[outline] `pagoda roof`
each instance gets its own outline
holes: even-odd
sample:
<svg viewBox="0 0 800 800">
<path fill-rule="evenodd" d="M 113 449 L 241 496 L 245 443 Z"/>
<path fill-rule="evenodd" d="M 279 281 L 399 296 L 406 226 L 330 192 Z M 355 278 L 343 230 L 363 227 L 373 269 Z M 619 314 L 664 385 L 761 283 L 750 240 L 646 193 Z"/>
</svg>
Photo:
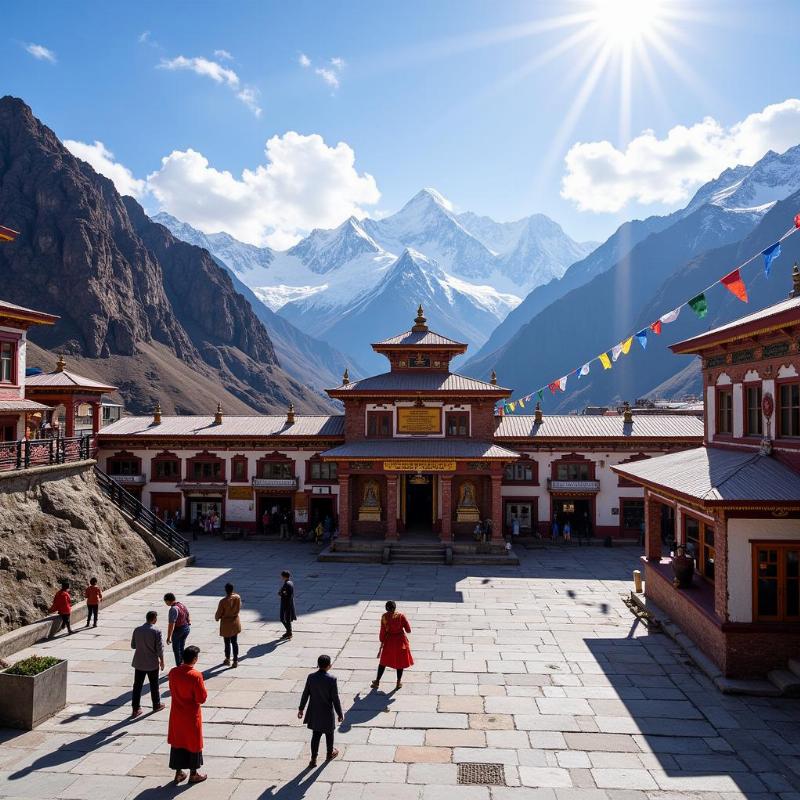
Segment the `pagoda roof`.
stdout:
<svg viewBox="0 0 800 800">
<path fill-rule="evenodd" d="M 428 328 L 422 305 L 419 305 L 413 327 L 409 330 L 402 333 L 372 344 L 373 349 L 378 352 L 409 347 L 418 348 L 434 348 L 438 350 L 452 350 L 461 353 L 465 352 L 468 346 L 466 343 L 460 342 L 432 331 Z"/>
<path fill-rule="evenodd" d="M 28 376 L 25 381 L 26 389 L 45 391 L 50 390 L 86 390 L 94 392 L 114 392 L 117 387 L 105 384 L 64 369 Z"/>
<path fill-rule="evenodd" d="M 420 369 L 389 372 L 346 383 L 335 388 L 327 390 L 330 395 L 336 397 L 344 397 L 354 394 L 406 394 L 413 395 L 418 393 L 443 392 L 470 394 L 477 392 L 501 397 L 510 395 L 512 390 L 495 384 L 443 370 Z"/>
</svg>

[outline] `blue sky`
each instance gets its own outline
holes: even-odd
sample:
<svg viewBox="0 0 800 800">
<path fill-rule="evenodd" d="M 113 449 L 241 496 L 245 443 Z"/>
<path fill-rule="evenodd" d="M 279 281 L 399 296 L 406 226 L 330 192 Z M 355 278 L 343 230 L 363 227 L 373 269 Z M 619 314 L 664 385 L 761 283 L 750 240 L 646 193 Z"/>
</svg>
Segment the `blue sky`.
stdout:
<svg viewBox="0 0 800 800">
<path fill-rule="evenodd" d="M 757 158 L 759 147 L 800 142 L 795 106 L 757 123 L 757 131 L 730 129 L 753 114 L 798 95 L 799 56 L 793 34 L 800 19 L 800 4 L 786 0 L 685 2 L 662 0 L 660 13 L 667 22 L 659 35 L 675 55 L 671 60 L 643 38 L 659 91 L 638 57 L 632 58 L 629 96 L 621 88 L 619 51 L 613 49 L 580 107 L 581 85 L 596 64 L 604 33 L 592 34 L 549 61 L 543 54 L 587 26 L 581 23 L 546 29 L 548 20 L 569 14 L 594 13 L 596 2 L 426 2 L 158 3 L 142 0 L 136 3 L 19 3 L 5 10 L 5 46 L 0 49 L 2 92 L 19 96 L 63 139 L 102 144 L 140 184 L 142 201 L 151 212 L 162 206 L 202 227 L 242 225 L 233 233 L 258 241 L 277 228 L 272 244 L 288 241 L 317 224 L 326 226 L 354 211 L 381 214 L 394 211 L 423 186 L 435 186 L 461 210 L 472 210 L 505 221 L 539 211 L 551 215 L 576 239 L 604 239 L 623 220 L 680 207 L 700 180 L 737 157 Z M 708 116 L 718 125 L 688 133 L 689 158 L 667 134 L 678 126 L 696 127 Z M 143 189 L 145 177 L 160 170 L 162 157 L 191 150 L 198 156 L 191 164 L 184 155 Z M 287 160 L 265 177 L 265 141 L 278 136 L 273 158 Z M 563 196 L 567 154 L 577 142 L 595 146 L 575 150 L 568 198 Z M 303 190 L 285 188 L 299 160 L 308 167 Z M 624 151 L 632 138 L 638 148 L 620 161 L 613 149 Z M 666 173 L 678 183 L 670 192 L 662 188 Z M 653 131 L 652 142 L 637 138 L 645 128 Z M 246 218 L 255 203 L 261 222 Z M 254 172 L 250 183 L 240 181 L 244 169 Z M 606 174 L 617 167 L 630 176 Z M 301 139 L 284 138 L 293 130 Z"/>
</svg>

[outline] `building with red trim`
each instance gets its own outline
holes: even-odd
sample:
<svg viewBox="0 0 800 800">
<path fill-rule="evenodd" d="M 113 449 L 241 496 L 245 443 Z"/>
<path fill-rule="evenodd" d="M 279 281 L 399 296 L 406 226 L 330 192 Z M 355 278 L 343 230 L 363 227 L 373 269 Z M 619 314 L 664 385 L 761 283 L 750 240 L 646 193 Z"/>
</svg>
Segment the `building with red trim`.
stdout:
<svg viewBox="0 0 800 800">
<path fill-rule="evenodd" d="M 541 413 L 496 417 L 495 405 L 512 394 L 508 388 L 459 374 L 451 369 L 451 361 L 465 352 L 466 345 L 431 331 L 420 307 L 411 330 L 372 345 L 389 360 L 387 372 L 355 381 L 345 373 L 341 384 L 327 393 L 343 405 L 343 413 L 329 416 L 269 415 L 229 417 L 219 408 L 213 416 L 178 416 L 126 417 L 98 433 L 99 458 L 103 469 L 142 498 L 144 504 L 185 524 L 214 511 L 222 525 L 255 532 L 285 512 L 294 526 L 306 526 L 328 516 L 338 521 L 338 548 L 361 542 L 391 541 L 416 533 L 446 542 L 470 541 L 477 521 L 491 519 L 495 542 L 517 528 L 521 535 L 550 534 L 553 520 L 571 524 L 574 538 L 581 534 L 638 541 L 643 527 L 644 505 L 642 487 L 612 473 L 611 466 L 701 445 L 703 421 L 684 415 L 636 415 L 629 410 L 612 416 L 548 416 Z"/>
<path fill-rule="evenodd" d="M 613 467 L 618 476 L 645 488 L 646 524 L 644 567 L 646 597 L 668 614 L 715 664 L 726 678 L 745 678 L 785 669 L 790 658 L 800 655 L 800 272 L 795 264 L 790 299 L 671 346 L 674 353 L 698 355 L 702 362 L 706 414 L 703 446 L 639 463 Z M 684 589 L 673 586 L 674 566 L 686 563 L 674 559 L 675 546 L 685 549 L 695 569 Z"/>
</svg>

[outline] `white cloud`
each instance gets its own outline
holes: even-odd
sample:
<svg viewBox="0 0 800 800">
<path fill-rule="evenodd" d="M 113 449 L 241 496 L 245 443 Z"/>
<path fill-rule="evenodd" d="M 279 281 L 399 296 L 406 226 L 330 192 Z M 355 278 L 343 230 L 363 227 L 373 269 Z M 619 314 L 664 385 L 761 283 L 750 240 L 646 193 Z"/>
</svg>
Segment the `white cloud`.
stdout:
<svg viewBox="0 0 800 800">
<path fill-rule="evenodd" d="M 112 180 L 118 192 L 123 195 L 130 195 L 140 200 L 146 192 L 146 184 L 144 180 L 136 179 L 128 168 L 114 160 L 114 156 L 101 141 L 96 141 L 92 144 L 74 140 L 64 140 L 64 144 L 73 155 L 87 162 L 99 173 Z"/>
<path fill-rule="evenodd" d="M 214 51 L 214 55 L 218 58 L 225 60 L 233 60 L 233 55 L 228 51 L 224 49 L 218 49 Z"/>
<path fill-rule="evenodd" d="M 324 67 L 315 69 L 315 74 L 319 75 L 323 80 L 323 81 L 334 89 L 338 89 L 340 85 L 339 77 L 333 70 Z"/>
<path fill-rule="evenodd" d="M 151 34 L 150 30 L 146 30 L 141 33 L 138 38 L 138 42 L 141 44 L 145 44 L 149 41 Z"/>
<path fill-rule="evenodd" d="M 345 66 L 345 60 L 339 57 L 335 57 L 330 59 L 330 63 L 335 69 L 340 70 Z"/>
<path fill-rule="evenodd" d="M 334 57 L 329 60 L 327 65 L 314 68 L 314 73 L 322 79 L 324 83 L 330 87 L 335 91 L 339 89 L 341 82 L 340 77 L 345 64 L 344 58 L 339 57 Z M 301 52 L 298 58 L 299 65 L 303 68 L 312 68 L 312 61 L 306 54 Z"/>
<path fill-rule="evenodd" d="M 669 130 L 660 140 L 652 130 L 647 130 L 629 142 L 623 151 L 606 141 L 573 144 L 565 157 L 566 173 L 562 180 L 561 196 L 573 201 L 580 210 L 599 212 L 618 212 L 633 201 L 644 204 L 661 203 L 671 205 L 686 201 L 700 185 L 715 178 L 726 168 L 739 164 L 752 165 L 770 149 L 780 153 L 800 142 L 800 99 L 788 99 L 781 103 L 770 105 L 727 128 L 709 116 L 689 127 L 678 125 Z"/>
<path fill-rule="evenodd" d="M 364 207 L 378 202 L 380 194 L 374 178 L 366 173 L 357 173 L 354 151 L 343 141 L 331 148 L 318 134 L 304 135 L 291 131 L 266 141 L 265 163 L 243 171 L 239 179 L 227 171 L 212 167 L 205 156 L 193 150 L 174 151 L 163 159 L 160 169 L 148 176 L 148 187 L 164 210 L 206 232 L 227 231 L 237 238 L 256 244 L 266 244 L 281 249 L 289 246 L 314 227 L 334 227 L 350 215 L 365 216 Z"/>
<path fill-rule="evenodd" d="M 298 62 L 303 68 L 307 68 L 311 66 L 311 61 L 309 57 L 304 53 L 300 53 L 298 58 Z"/>
<path fill-rule="evenodd" d="M 33 43 L 28 43 L 25 47 L 26 51 L 35 58 L 39 60 L 45 60 L 54 64 L 57 60 L 56 55 L 53 51 L 42 45 Z"/>
<path fill-rule="evenodd" d="M 238 74 L 232 69 L 224 66 L 218 62 L 202 57 L 196 57 L 188 58 L 181 55 L 171 59 L 162 59 L 157 67 L 171 71 L 180 70 L 187 70 L 204 77 L 208 77 L 215 82 L 226 86 L 234 91 L 237 98 L 242 102 L 258 117 L 262 115 L 262 110 L 258 103 L 258 90 L 249 86 L 243 86 Z M 226 51 L 214 51 L 217 53 Z"/>
</svg>

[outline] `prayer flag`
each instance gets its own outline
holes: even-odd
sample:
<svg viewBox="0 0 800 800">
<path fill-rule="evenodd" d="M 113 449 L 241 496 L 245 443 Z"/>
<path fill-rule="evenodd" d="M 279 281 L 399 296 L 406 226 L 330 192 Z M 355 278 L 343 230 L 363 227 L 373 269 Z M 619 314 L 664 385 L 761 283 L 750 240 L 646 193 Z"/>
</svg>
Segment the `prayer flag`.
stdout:
<svg viewBox="0 0 800 800">
<path fill-rule="evenodd" d="M 800 214 L 797 214 L 794 218 L 794 223 L 796 228 L 800 228 Z"/>
<path fill-rule="evenodd" d="M 640 344 L 642 348 L 646 350 L 647 344 L 647 330 L 646 328 L 635 334 L 635 335 Z"/>
<path fill-rule="evenodd" d="M 566 390 L 567 380 L 567 376 L 563 376 L 563 377 L 559 379 L 558 383 L 560 391 L 564 391 Z"/>
<path fill-rule="evenodd" d="M 618 344 L 612 347 L 612 359 L 615 363 L 616 361 L 622 353 L 623 346 L 622 343 L 618 343 Z"/>
<path fill-rule="evenodd" d="M 708 309 L 707 301 L 703 292 L 688 301 L 688 304 L 697 316 L 702 319 L 706 316 Z"/>
<path fill-rule="evenodd" d="M 513 412 L 515 410 L 516 406 L 516 401 L 513 401 L 508 404 L 509 409 Z"/>
<path fill-rule="evenodd" d="M 736 297 L 743 302 L 748 302 L 748 297 L 745 283 L 742 279 L 739 269 L 737 268 L 721 279 L 721 283 Z"/>
<path fill-rule="evenodd" d="M 520 408 L 525 408 L 525 405 L 524 398 L 523 398 L 518 401 Z"/>
<path fill-rule="evenodd" d="M 681 305 L 666 314 L 660 317 L 659 321 L 664 324 L 668 324 L 674 322 L 678 317 L 680 313 Z"/>
<path fill-rule="evenodd" d="M 17 236 L 19 232 L 1 225 L 0 226 L 0 241 L 14 241 Z"/>
<path fill-rule="evenodd" d="M 543 399 L 543 389 L 539 389 L 536 393 L 539 401 L 540 403 Z"/>
<path fill-rule="evenodd" d="M 598 357 L 602 364 L 605 369 L 611 369 L 611 362 L 609 358 L 607 353 L 604 352 L 598 356 Z"/>
<path fill-rule="evenodd" d="M 764 260 L 764 271 L 767 278 L 770 276 L 771 265 L 772 261 L 781 255 L 781 248 L 780 241 L 767 248 L 762 253 Z"/>
<path fill-rule="evenodd" d="M 556 394 L 560 387 L 559 386 L 559 381 L 555 381 L 548 384 L 548 388 L 549 388 L 552 394 Z"/>
<path fill-rule="evenodd" d="M 661 335 L 662 323 L 660 319 L 650 324 L 649 328 L 657 335 Z"/>
<path fill-rule="evenodd" d="M 621 344 L 622 353 L 627 355 L 629 353 L 633 338 L 633 336 L 631 336 Z"/>
<path fill-rule="evenodd" d="M 579 378 L 588 374 L 589 374 L 590 370 L 590 364 L 586 362 L 578 371 L 578 378 Z"/>
</svg>

